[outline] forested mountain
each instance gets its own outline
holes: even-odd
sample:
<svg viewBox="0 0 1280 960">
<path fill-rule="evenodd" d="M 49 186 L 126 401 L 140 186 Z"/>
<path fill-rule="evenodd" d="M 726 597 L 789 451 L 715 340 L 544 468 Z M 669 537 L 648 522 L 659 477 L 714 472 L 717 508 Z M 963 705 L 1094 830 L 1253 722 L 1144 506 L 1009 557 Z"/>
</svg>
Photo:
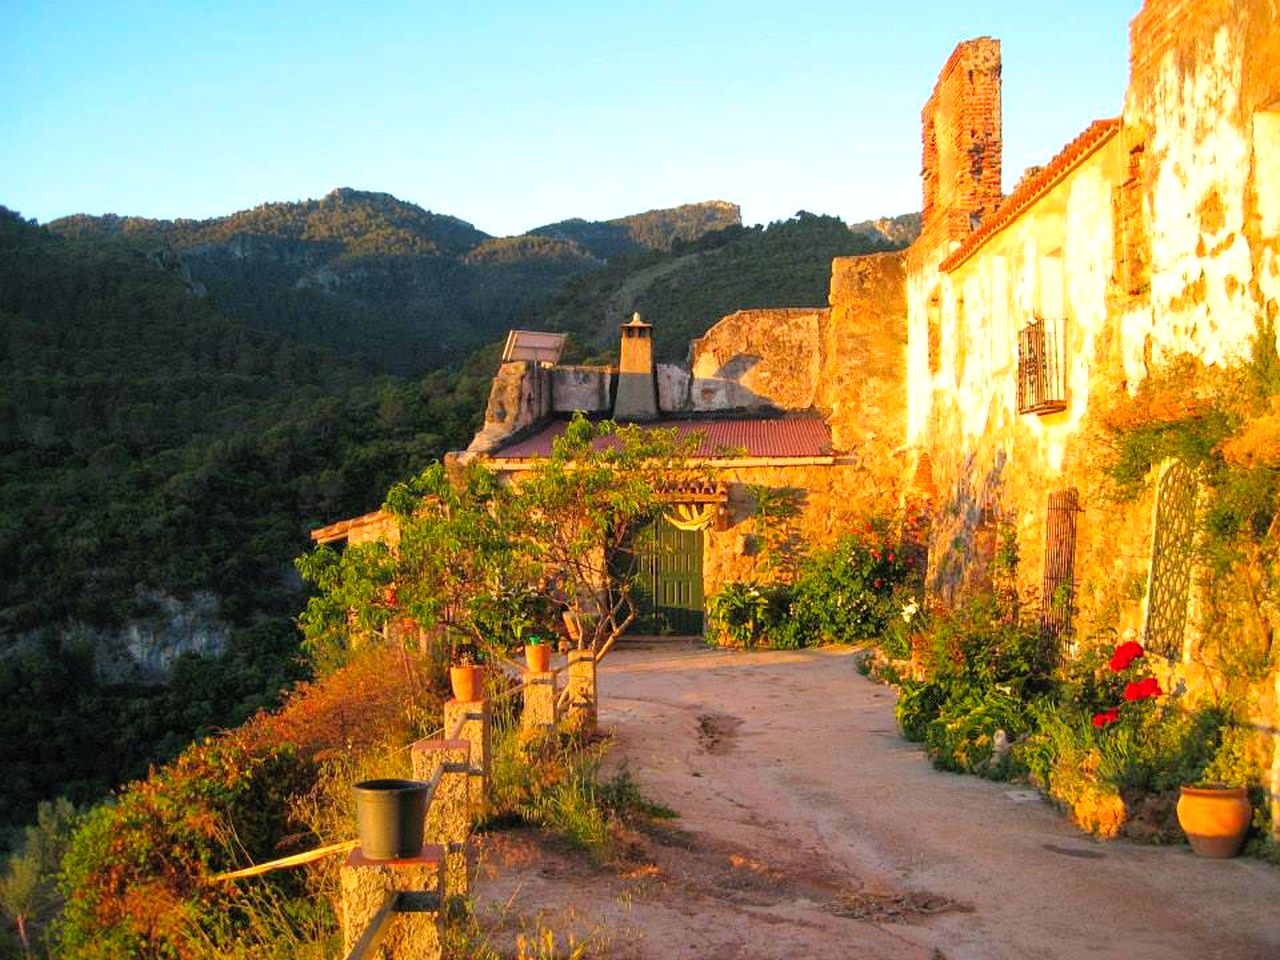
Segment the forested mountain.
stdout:
<svg viewBox="0 0 1280 960">
<path fill-rule="evenodd" d="M 708 233 L 741 225 L 740 207 L 720 200 L 662 210 L 655 210 L 609 221 L 599 222 L 571 219 L 531 230 L 530 234 L 568 241 L 601 260 L 608 260 L 649 250 L 669 251 L 675 243 L 693 241 Z"/>
<path fill-rule="evenodd" d="M 740 309 L 780 306 L 826 306 L 832 258 L 901 246 L 861 233 L 854 234 L 839 218 L 800 212 L 793 218 L 763 227 L 730 227 L 687 242 L 676 240 L 669 253 L 652 252 L 613 259 L 605 268 L 573 280 L 537 314 L 532 324 L 540 329 L 567 331 L 605 357 L 617 349 L 618 326 L 638 310 L 654 327 L 656 357 L 664 361 L 683 360 L 691 339 L 701 335 L 722 316 Z"/>
<path fill-rule="evenodd" d="M 0 697 L 8 706 L 0 714 L 0 825 L 28 819 L 36 799 L 62 792 L 82 801 L 145 769 L 145 762 L 183 746 L 199 728 L 234 722 L 277 690 L 294 669 L 298 639 L 292 621 L 300 601 L 291 565 L 314 525 L 374 508 L 391 481 L 471 437 L 497 360 L 492 350 L 456 372 L 436 372 L 414 385 L 340 362 L 324 351 L 249 329 L 195 294 L 179 262 L 145 254 L 130 242 L 61 238 L 0 207 Z M 106 662 L 124 680 L 133 642 L 178 637 L 169 657 L 193 639 L 189 614 L 195 608 L 206 619 L 206 653 L 228 645 L 230 654 L 217 663 L 180 658 L 169 689 L 146 689 L 95 680 Z"/>
<path fill-rule="evenodd" d="M 224 311 L 259 330 L 280 333 L 301 342 L 327 346 L 391 374 L 415 375 L 462 359 L 475 348 L 498 337 L 575 276 L 601 268 L 612 257 L 671 245 L 741 221 L 736 205 L 715 202 L 654 211 L 604 223 L 566 221 L 517 237 L 495 238 L 454 217 L 432 213 L 388 195 L 341 188 L 316 201 L 272 203 L 216 219 L 167 221 L 115 216 L 73 216 L 49 223 L 49 230 L 71 238 L 119 239 L 178 251 L 194 279 Z"/>
</svg>

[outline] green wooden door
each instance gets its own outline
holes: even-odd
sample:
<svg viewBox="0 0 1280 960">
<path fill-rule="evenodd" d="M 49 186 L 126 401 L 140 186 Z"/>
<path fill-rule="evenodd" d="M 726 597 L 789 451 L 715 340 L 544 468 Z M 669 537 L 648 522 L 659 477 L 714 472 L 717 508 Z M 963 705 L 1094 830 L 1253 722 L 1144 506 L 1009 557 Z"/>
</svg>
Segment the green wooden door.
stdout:
<svg viewBox="0 0 1280 960">
<path fill-rule="evenodd" d="M 631 633 L 701 635 L 703 630 L 702 552 L 703 536 L 702 531 L 682 531 L 663 518 L 638 532 L 634 539 L 634 558 L 639 567 L 633 587 L 633 597 L 637 606 L 637 618 L 630 629 Z"/>
</svg>

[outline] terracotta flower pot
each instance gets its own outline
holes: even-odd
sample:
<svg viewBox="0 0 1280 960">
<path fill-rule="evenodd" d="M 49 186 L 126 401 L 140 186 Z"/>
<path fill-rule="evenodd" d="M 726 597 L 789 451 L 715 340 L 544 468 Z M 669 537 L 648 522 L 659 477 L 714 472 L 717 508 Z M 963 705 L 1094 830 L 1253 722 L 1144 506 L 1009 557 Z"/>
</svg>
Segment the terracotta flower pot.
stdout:
<svg viewBox="0 0 1280 960">
<path fill-rule="evenodd" d="M 1252 817 L 1252 809 L 1244 786 L 1211 785 L 1207 786 L 1182 786 L 1177 809 L 1178 821 L 1196 854 L 1204 857 L 1227 858 L 1238 855 Z"/>
<path fill-rule="evenodd" d="M 394 860 L 416 856 L 422 849 L 429 784 L 413 780 L 395 779 L 381 779 L 355 783 L 358 829 L 361 852 L 370 860 Z"/>
<path fill-rule="evenodd" d="M 453 695 L 456 700 L 463 702 L 469 702 L 482 699 L 483 693 L 483 667 L 476 665 L 466 665 L 462 666 L 451 666 L 450 671 L 450 679 Z"/>
<path fill-rule="evenodd" d="M 550 669 L 551 651 L 550 645 L 545 643 L 526 644 L 524 650 L 529 671 L 535 673 L 544 673 Z"/>
</svg>

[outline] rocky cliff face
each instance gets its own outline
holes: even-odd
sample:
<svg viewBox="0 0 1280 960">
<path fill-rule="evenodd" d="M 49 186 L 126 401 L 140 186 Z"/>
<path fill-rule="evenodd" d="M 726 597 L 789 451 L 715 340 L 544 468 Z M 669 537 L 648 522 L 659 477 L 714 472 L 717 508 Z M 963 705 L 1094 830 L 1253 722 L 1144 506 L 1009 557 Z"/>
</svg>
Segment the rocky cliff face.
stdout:
<svg viewBox="0 0 1280 960">
<path fill-rule="evenodd" d="M 921 231 L 921 213 L 910 213 L 891 217 L 884 217 L 851 224 L 849 228 L 852 233 L 866 237 L 874 242 L 896 249 L 908 246 L 918 237 Z"/>
<path fill-rule="evenodd" d="M 230 640 L 230 627 L 222 620 L 219 600 L 212 592 L 200 591 L 185 600 L 148 588 L 139 588 L 138 595 L 152 605 L 154 612 L 150 615 L 129 620 L 118 627 L 102 628 L 80 623 L 65 623 L 22 634 L 6 647 L 6 653 L 13 654 L 36 648 L 47 630 L 55 631 L 64 646 L 83 646 L 94 650 L 96 679 L 106 683 L 165 683 L 170 678 L 174 664 L 182 655 L 217 656 L 226 650 Z"/>
</svg>

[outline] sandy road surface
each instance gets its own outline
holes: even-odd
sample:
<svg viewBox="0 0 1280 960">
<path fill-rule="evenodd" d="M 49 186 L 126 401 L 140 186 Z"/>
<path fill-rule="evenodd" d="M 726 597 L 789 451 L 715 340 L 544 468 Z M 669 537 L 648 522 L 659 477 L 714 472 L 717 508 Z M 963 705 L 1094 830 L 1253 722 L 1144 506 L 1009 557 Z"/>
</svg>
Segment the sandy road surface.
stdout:
<svg viewBox="0 0 1280 960">
<path fill-rule="evenodd" d="M 848 650 L 752 653 L 717 652 L 683 641 L 653 641 L 620 650 L 605 661 L 600 675 L 601 725 L 617 736 L 612 758 L 625 760 L 647 794 L 681 813 L 674 829 L 637 838 L 636 869 L 595 869 L 580 856 L 556 853 L 524 836 L 489 842 L 475 893 L 491 924 L 528 927 L 538 916 L 555 929 L 593 938 L 607 957 L 652 960 L 752 958 L 1010 958 L 1082 958 L 1268 960 L 1280 957 L 1280 870 L 1249 860 L 1205 861 L 1187 849 L 1093 842 L 1028 790 L 932 770 L 918 747 L 899 738 L 892 716 L 892 692 L 857 675 Z"/>
</svg>

